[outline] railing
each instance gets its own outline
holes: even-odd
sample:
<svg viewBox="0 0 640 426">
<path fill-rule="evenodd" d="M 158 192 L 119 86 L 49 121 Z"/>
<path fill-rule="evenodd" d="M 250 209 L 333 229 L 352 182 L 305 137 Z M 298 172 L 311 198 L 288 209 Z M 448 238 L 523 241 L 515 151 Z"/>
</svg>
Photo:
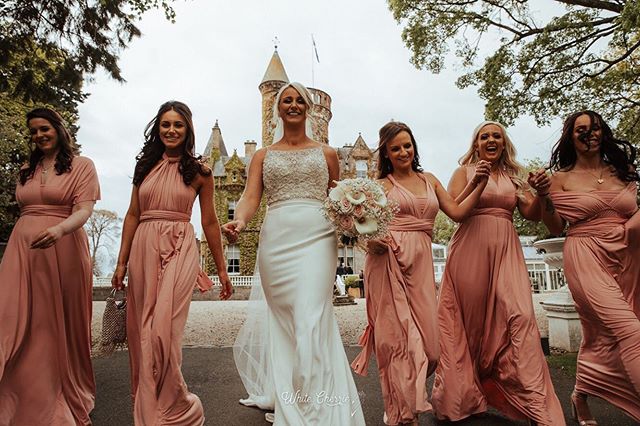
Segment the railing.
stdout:
<svg viewBox="0 0 640 426">
<path fill-rule="evenodd" d="M 537 293 L 549 291 L 555 291 L 565 284 L 565 279 L 561 270 L 552 268 L 543 262 L 529 261 L 527 265 L 528 272 L 530 279 L 533 292 Z"/>
<path fill-rule="evenodd" d="M 254 278 L 254 276 L 248 276 L 230 275 L 230 279 L 233 286 L 244 287 L 251 287 L 252 281 Z M 111 277 L 94 277 L 93 284 L 95 286 L 111 286 Z M 213 282 L 215 287 L 220 285 L 218 275 L 209 277 Z M 125 282 L 126 284 L 126 277 Z"/>
</svg>

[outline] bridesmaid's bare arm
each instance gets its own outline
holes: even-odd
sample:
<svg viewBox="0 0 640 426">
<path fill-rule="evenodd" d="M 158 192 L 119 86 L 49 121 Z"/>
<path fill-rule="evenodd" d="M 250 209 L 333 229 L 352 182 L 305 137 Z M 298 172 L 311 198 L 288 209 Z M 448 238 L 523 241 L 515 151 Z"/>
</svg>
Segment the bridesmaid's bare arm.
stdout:
<svg viewBox="0 0 640 426">
<path fill-rule="evenodd" d="M 483 191 L 487 184 L 490 172 L 490 164 L 485 161 L 481 161 L 476 164 L 476 173 L 474 177 L 478 176 L 479 183 L 467 197 L 462 202 L 457 202 L 444 188 L 438 179 L 430 173 L 424 173 L 435 190 L 441 210 L 454 221 L 459 222 L 465 219 L 472 210 L 477 204 Z"/>
<path fill-rule="evenodd" d="M 231 297 L 233 291 L 231 283 L 226 270 L 225 260 L 223 255 L 222 238 L 219 222 L 214 207 L 214 182 L 213 175 L 206 176 L 198 175 L 199 187 L 198 191 L 201 214 L 201 223 L 209 248 L 214 260 L 222 286 L 220 293 L 220 299 L 225 300 Z"/>
<path fill-rule="evenodd" d="M 532 185 L 538 192 L 538 196 L 541 200 L 542 206 L 542 219 L 549 231 L 553 235 L 559 235 L 565 230 L 566 223 L 556 210 L 552 200 L 549 194 L 550 191 L 563 191 L 561 174 L 555 174 L 547 178 L 549 179 L 550 185 L 546 192 L 540 191 L 536 186 Z"/>
<path fill-rule="evenodd" d="M 542 219 L 542 204 L 541 197 L 534 196 L 528 189 L 524 189 L 524 199 L 518 199 L 517 207 L 522 216 L 526 219 L 532 221 L 537 222 Z"/>
<path fill-rule="evenodd" d="M 117 289 L 123 288 L 123 282 L 126 272 L 133 239 L 139 223 L 140 214 L 139 199 L 138 194 L 139 190 L 138 186 L 134 185 L 133 188 L 129 207 L 124 219 L 121 243 L 116 267 L 112 279 L 112 286 Z"/>
<path fill-rule="evenodd" d="M 252 219 L 260 205 L 263 189 L 262 171 L 264 158 L 266 154 L 266 148 L 262 148 L 255 153 L 252 158 L 249 166 L 246 187 L 236 207 L 235 214 L 236 219 L 227 223 L 222 226 L 222 232 L 224 232 L 230 242 L 235 242 L 240 232 L 245 228 L 247 223 Z"/>
<path fill-rule="evenodd" d="M 456 169 L 448 185 L 447 192 L 454 198 L 457 203 L 460 203 L 468 197 L 480 183 L 480 179 L 474 175 L 474 179 L 468 180 L 465 166 L 461 166 Z"/>
<path fill-rule="evenodd" d="M 71 215 L 59 224 L 48 228 L 36 235 L 31 244 L 31 248 L 35 248 L 44 249 L 52 246 L 62 237 L 75 231 L 83 226 L 92 214 L 95 201 L 85 201 L 77 203 L 73 206 Z"/>
</svg>

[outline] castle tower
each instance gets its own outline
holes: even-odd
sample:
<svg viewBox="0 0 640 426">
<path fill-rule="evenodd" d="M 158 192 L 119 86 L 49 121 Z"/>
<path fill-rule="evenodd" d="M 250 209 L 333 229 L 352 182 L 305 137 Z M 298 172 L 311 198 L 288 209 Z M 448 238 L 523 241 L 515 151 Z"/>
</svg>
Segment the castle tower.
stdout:
<svg viewBox="0 0 640 426">
<path fill-rule="evenodd" d="M 227 151 L 218 122 L 218 120 L 216 120 L 207 143 L 203 156 L 208 157 L 209 166 L 213 168 L 216 162 L 222 157 L 227 157 L 228 155 Z"/>
<path fill-rule="evenodd" d="M 258 87 L 262 96 L 262 148 L 273 144 L 273 139 L 275 127 L 273 123 L 273 105 L 275 101 L 275 97 L 282 86 L 290 81 L 286 73 L 276 47 L 270 62 L 264 75 L 262 81 Z"/>
<path fill-rule="evenodd" d="M 331 97 L 325 92 L 321 90 L 313 88 L 309 88 L 314 102 L 314 105 L 311 111 L 312 127 L 313 134 L 312 138 L 318 142 L 329 144 L 328 130 L 329 122 L 332 118 L 331 105 Z"/>
</svg>

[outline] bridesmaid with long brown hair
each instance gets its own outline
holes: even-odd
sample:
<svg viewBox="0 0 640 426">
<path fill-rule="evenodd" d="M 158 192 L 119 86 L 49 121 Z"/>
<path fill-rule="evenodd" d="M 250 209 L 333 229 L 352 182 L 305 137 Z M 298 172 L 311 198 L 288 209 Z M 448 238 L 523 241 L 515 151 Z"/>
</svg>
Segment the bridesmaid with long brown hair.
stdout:
<svg viewBox="0 0 640 426">
<path fill-rule="evenodd" d="M 27 114 L 26 119 L 31 139 L 32 149 L 28 164 L 20 170 L 16 192 L 21 215 L 12 232 L 0 268 L 0 425 L 91 425 L 90 414 L 94 406 L 95 384 L 91 360 L 92 267 L 87 236 L 82 227 L 91 215 L 95 203 L 100 197 L 97 173 L 91 160 L 78 155 L 78 149 L 59 114 L 48 108 L 36 108 Z"/>
<path fill-rule="evenodd" d="M 213 285 L 200 269 L 194 229 L 189 222 L 195 197 L 199 197 L 203 229 L 222 284 L 220 298 L 227 299 L 232 295 L 231 283 L 227 274 L 222 249 L 220 228 L 214 209 L 214 184 L 211 170 L 194 154 L 195 137 L 190 109 L 182 102 L 170 101 L 163 104 L 145 130 L 145 143 L 137 159 L 134 175 L 131 202 L 124 222 L 122 240 L 117 266 L 111 284 L 116 288 L 122 288 L 127 266 L 129 270 L 127 325 L 135 424 L 140 426 L 173 424 L 184 426 L 199 426 L 204 424 L 204 412 L 199 398 L 188 391 L 181 372 L 183 334 L 193 291 L 196 286 L 203 292 Z"/>
<path fill-rule="evenodd" d="M 541 220 L 540 203 L 531 192 L 521 176 L 522 168 L 516 160 L 516 151 L 504 127 L 499 122 L 485 121 L 474 129 L 469 150 L 460 160 L 461 165 L 455 172 L 449 184 L 449 192 L 458 202 L 468 197 L 471 178 L 477 161 L 488 161 L 491 165 L 490 179 L 475 210 L 461 223 L 452 238 L 439 296 L 438 313 L 441 343 L 441 356 L 434 383 L 433 403 L 437 418 L 455 421 L 487 411 L 489 404 L 513 419 L 528 419 L 538 425 L 565 425 L 564 416 L 553 386 L 540 342 L 540 336 L 533 308 L 530 282 L 519 238 L 513 225 L 513 213 L 516 207 L 527 220 Z"/>
<path fill-rule="evenodd" d="M 640 260 L 640 217 L 637 202 L 639 176 L 637 171 L 636 150 L 629 142 L 615 138 L 612 130 L 598 113 L 591 111 L 581 111 L 570 115 L 565 121 L 562 134 L 553 151 L 549 165 L 553 173 L 549 178 L 541 171 L 535 175 L 535 186 L 545 203 L 543 219 L 552 234 L 560 234 L 568 224 L 567 237 L 564 246 L 564 272 L 581 321 L 583 336 L 578 358 L 575 389 L 571 397 L 573 416 L 582 425 L 597 425 L 596 421 L 589 409 L 586 398 L 590 395 L 601 398 L 622 409 L 635 420 L 640 422 Z"/>
<path fill-rule="evenodd" d="M 431 238 L 435 217 L 439 209 L 456 221 L 460 221 L 471 211 L 487 183 L 489 164 L 480 161 L 472 173 L 469 187 L 471 195 L 459 204 L 452 198 L 433 174 L 423 171 L 420 165 L 416 141 L 409 127 L 405 123 L 391 122 L 380 128 L 378 177 L 389 199 L 398 202 L 399 210 L 389 227 L 390 235 L 384 240 L 369 241 L 365 263 L 366 297 L 368 324 L 360 340 L 363 350 L 351 365 L 357 374 L 366 375 L 372 351 L 376 356 L 385 408 L 383 420 L 387 425 L 406 424 L 418 424 L 418 414 L 431 411 L 426 388 L 427 377 L 432 374 L 439 359 L 438 331 L 436 313 L 436 294 L 431 245 Z"/>
</svg>

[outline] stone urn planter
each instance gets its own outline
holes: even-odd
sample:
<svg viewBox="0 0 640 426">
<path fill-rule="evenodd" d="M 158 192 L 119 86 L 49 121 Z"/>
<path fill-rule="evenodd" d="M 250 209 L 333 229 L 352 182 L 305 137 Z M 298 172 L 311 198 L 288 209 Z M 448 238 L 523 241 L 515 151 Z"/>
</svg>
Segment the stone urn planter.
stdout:
<svg viewBox="0 0 640 426">
<path fill-rule="evenodd" d="M 550 295 L 542 304 L 543 308 L 546 312 L 549 323 L 549 342 L 550 346 L 572 352 L 578 352 L 582 339 L 581 326 L 575 304 L 567 285 L 566 283 L 558 290 Z M 543 253 L 543 259 L 549 266 L 560 269 L 563 269 L 563 248 L 565 237 L 541 240 L 533 243 L 534 247 Z"/>
</svg>

